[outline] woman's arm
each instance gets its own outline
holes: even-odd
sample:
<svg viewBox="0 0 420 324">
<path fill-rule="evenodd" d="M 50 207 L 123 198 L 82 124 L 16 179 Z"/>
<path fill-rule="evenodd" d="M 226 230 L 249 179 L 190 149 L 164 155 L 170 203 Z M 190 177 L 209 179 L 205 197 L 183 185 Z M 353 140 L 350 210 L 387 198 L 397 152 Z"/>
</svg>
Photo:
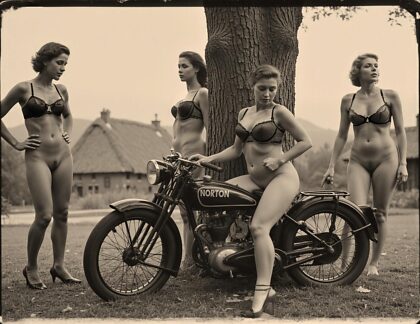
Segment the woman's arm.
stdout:
<svg viewBox="0 0 420 324">
<path fill-rule="evenodd" d="M 203 121 L 206 131 L 208 130 L 209 120 L 209 110 L 208 93 L 208 89 L 206 88 L 202 88 L 199 90 L 198 97 L 198 101 L 200 109 L 203 115 Z"/>
<path fill-rule="evenodd" d="M 306 131 L 295 118 L 293 114 L 284 106 L 280 106 L 280 108 L 275 110 L 275 120 L 277 120 L 282 128 L 289 132 L 292 136 L 297 142 L 292 148 L 283 154 L 281 159 L 280 164 L 283 164 L 296 158 L 306 151 L 312 147 L 312 143 L 310 138 Z"/>
<path fill-rule="evenodd" d="M 401 103 L 399 96 L 397 92 L 392 90 L 387 90 L 385 93 L 387 97 L 391 99 L 391 105 L 392 113 L 395 129 L 396 138 L 398 150 L 399 158 L 399 165 L 397 177 L 398 177 L 398 181 L 406 181 L 408 177 L 406 157 L 407 153 L 407 141 L 406 134 L 404 126 Z"/>
<path fill-rule="evenodd" d="M 38 147 L 40 143 L 39 139 L 39 135 L 31 135 L 28 139 L 21 143 L 13 136 L 1 120 L 1 137 L 14 148 L 20 151 L 26 149 L 34 149 Z M 24 82 L 21 82 L 14 86 L 0 103 L 1 109 L 1 119 L 10 111 L 13 106 L 19 102 L 21 98 L 25 95 L 26 90 Z"/>
<path fill-rule="evenodd" d="M 341 113 L 339 130 L 335 140 L 328 168 L 322 179 L 321 186 L 322 186 L 328 177 L 333 177 L 334 173 L 335 165 L 347 141 L 350 124 L 349 113 L 348 108 L 350 104 L 353 94 L 346 94 L 342 99 L 340 107 L 340 115 Z M 330 181 L 332 182 L 332 178 Z"/>
<path fill-rule="evenodd" d="M 73 120 L 69 104 L 69 97 L 68 92 L 65 86 L 64 85 L 60 85 L 60 91 L 62 94 L 65 101 L 65 107 L 63 111 L 63 137 L 67 143 L 70 143 L 71 139 L 71 135 L 73 126 Z"/>
<path fill-rule="evenodd" d="M 238 136 L 235 136 L 235 140 L 233 144 L 229 147 L 222 151 L 218 153 L 205 157 L 203 155 L 197 154 L 194 155 L 189 158 L 193 160 L 199 159 L 199 162 L 207 162 L 211 163 L 220 162 L 224 162 L 232 160 L 237 158 L 242 154 L 243 148 L 243 144 L 241 140 L 240 140 Z M 242 116 L 244 111 L 247 108 L 245 108 L 240 111 L 238 115 L 238 119 L 240 120 L 239 116 Z"/>
</svg>

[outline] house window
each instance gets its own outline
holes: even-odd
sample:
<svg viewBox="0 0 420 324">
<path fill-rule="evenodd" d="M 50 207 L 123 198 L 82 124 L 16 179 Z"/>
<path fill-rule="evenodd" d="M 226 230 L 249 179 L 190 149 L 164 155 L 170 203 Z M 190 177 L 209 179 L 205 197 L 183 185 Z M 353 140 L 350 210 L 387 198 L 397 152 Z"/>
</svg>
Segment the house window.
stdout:
<svg viewBox="0 0 420 324">
<path fill-rule="evenodd" d="M 130 190 L 130 185 L 126 185 L 126 190 Z"/>
<path fill-rule="evenodd" d="M 142 174 L 138 174 L 137 177 L 138 180 L 141 180 L 142 178 Z"/>
<path fill-rule="evenodd" d="M 96 174 L 92 174 L 92 179 L 96 179 Z"/>
<path fill-rule="evenodd" d="M 80 180 L 82 180 L 82 175 L 79 175 L 78 178 Z"/>
<path fill-rule="evenodd" d="M 128 172 L 126 175 L 126 179 L 130 179 L 130 174 Z"/>
<path fill-rule="evenodd" d="M 104 179 L 104 187 L 106 188 L 110 188 L 111 186 L 111 181 L 110 176 L 105 176 Z"/>
<path fill-rule="evenodd" d="M 95 185 L 94 188 L 94 192 L 96 195 L 99 191 L 99 189 L 98 185 Z"/>
<path fill-rule="evenodd" d="M 79 197 L 83 197 L 83 186 L 77 186 L 77 192 Z"/>
<path fill-rule="evenodd" d="M 88 188 L 88 193 L 91 194 L 92 194 L 93 190 L 93 189 L 92 185 L 89 185 Z"/>
</svg>

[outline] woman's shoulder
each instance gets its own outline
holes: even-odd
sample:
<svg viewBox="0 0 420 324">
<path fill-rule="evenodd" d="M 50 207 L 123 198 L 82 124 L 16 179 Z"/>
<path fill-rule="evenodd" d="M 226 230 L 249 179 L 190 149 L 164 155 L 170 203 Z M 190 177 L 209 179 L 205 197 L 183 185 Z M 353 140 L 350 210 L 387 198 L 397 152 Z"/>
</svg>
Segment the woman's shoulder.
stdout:
<svg viewBox="0 0 420 324">
<path fill-rule="evenodd" d="M 30 93 L 30 88 L 31 80 L 27 80 L 29 81 L 22 81 L 17 83 L 10 91 L 16 95 L 21 96 L 25 95 L 29 90 Z"/>
<path fill-rule="evenodd" d="M 199 89 L 198 90 L 196 96 L 199 98 L 208 98 L 208 89 L 204 87 L 203 87 Z"/>
<path fill-rule="evenodd" d="M 381 90 L 383 94 L 386 98 L 394 99 L 399 97 L 398 92 L 392 89 L 381 89 Z"/>
<path fill-rule="evenodd" d="M 281 119 L 279 118 L 286 116 L 284 115 L 289 115 L 293 113 L 285 106 L 281 104 L 276 103 L 274 107 L 273 108 L 273 114 L 276 118 L 277 119 Z"/>
</svg>

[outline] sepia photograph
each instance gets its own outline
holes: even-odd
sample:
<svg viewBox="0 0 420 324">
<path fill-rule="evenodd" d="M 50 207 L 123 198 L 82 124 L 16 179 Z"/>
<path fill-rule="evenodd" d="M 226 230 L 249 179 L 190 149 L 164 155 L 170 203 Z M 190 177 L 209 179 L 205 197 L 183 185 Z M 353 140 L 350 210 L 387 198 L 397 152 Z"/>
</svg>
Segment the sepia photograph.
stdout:
<svg viewBox="0 0 420 324">
<path fill-rule="evenodd" d="M 255 3 L 163 0 L 154 2 L 137 0 L 101 1 L 6 1 L 0 1 L 1 47 L 1 322 L 6 323 L 166 323 L 225 322 L 262 320 L 277 323 L 414 323 L 420 318 L 419 297 L 419 77 L 420 3 L 416 0 L 400 1 L 398 5 L 325 1 L 321 6 L 299 6 L 286 2 Z"/>
</svg>

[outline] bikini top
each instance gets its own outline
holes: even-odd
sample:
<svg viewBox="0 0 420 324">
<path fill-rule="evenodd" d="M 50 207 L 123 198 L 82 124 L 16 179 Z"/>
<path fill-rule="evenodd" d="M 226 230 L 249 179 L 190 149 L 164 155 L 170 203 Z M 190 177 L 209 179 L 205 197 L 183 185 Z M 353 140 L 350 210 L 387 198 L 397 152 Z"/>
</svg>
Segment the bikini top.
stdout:
<svg viewBox="0 0 420 324">
<path fill-rule="evenodd" d="M 359 126 L 365 123 L 384 124 L 388 124 L 391 120 L 391 113 L 389 104 L 385 100 L 382 89 L 380 91 L 384 104 L 377 109 L 374 113 L 368 116 L 361 115 L 355 112 L 351 107 L 355 97 L 356 93 L 353 95 L 349 109 L 349 114 L 350 120 L 354 126 Z"/>
<path fill-rule="evenodd" d="M 266 121 L 260 122 L 252 127 L 251 131 L 248 131 L 239 121 L 236 126 L 235 131 L 236 135 L 240 138 L 242 142 L 248 142 L 271 143 L 282 143 L 282 140 L 285 130 L 276 123 L 274 119 L 274 114 L 275 104 L 272 109 L 271 119 Z M 248 110 L 248 107 L 242 116 L 240 120 L 242 120 Z"/>
<path fill-rule="evenodd" d="M 56 85 L 54 85 L 60 97 L 61 98 L 51 104 L 47 104 L 44 100 L 38 97 L 34 96 L 33 86 L 31 82 L 31 96 L 23 106 L 22 111 L 25 119 L 44 116 L 42 115 L 47 114 L 53 114 L 57 116 L 61 116 L 65 107 L 65 103 Z"/>
<path fill-rule="evenodd" d="M 194 102 L 194 100 L 199 90 L 197 90 L 197 91 L 192 99 L 193 100 L 183 101 L 177 106 L 173 106 L 171 109 L 171 112 L 174 117 L 174 118 L 178 118 L 182 120 L 185 120 L 190 118 L 203 119 L 203 117 L 202 113 L 200 109 Z"/>
</svg>

